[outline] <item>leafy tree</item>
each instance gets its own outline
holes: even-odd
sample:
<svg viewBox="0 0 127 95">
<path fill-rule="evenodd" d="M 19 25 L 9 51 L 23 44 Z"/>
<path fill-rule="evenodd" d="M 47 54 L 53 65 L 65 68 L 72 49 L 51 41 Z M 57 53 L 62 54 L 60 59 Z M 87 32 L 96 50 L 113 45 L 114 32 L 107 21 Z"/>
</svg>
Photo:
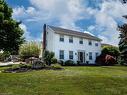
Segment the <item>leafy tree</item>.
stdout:
<svg viewBox="0 0 127 95">
<path fill-rule="evenodd" d="M 24 42 L 24 38 L 22 37 L 23 33 L 23 31 L 19 26 L 19 24 L 22 22 L 18 22 L 12 18 L 12 8 L 9 7 L 7 3 L 3 0 L 0 0 L 0 49 L 4 51 L 8 51 L 12 53 L 10 54 L 14 54 L 19 52 L 18 51 L 20 44 L 22 44 Z"/>
<path fill-rule="evenodd" d="M 106 46 L 102 47 L 102 54 L 105 54 L 103 55 L 108 54 L 117 58 L 119 56 L 120 52 L 119 53 L 119 48 L 114 46 Z"/>
<path fill-rule="evenodd" d="M 125 64 L 123 65 L 127 64 L 127 24 L 126 23 L 120 26 L 118 26 L 118 28 L 120 32 L 120 37 L 119 48 L 121 56 L 121 64 Z M 126 16 L 125 17 L 126 19 Z"/>
<path fill-rule="evenodd" d="M 38 58 L 40 54 L 41 49 L 39 44 L 35 42 L 27 42 L 29 43 L 22 44 L 19 49 L 19 54 L 22 59 L 28 59 L 26 58 L 34 57 Z"/>
</svg>

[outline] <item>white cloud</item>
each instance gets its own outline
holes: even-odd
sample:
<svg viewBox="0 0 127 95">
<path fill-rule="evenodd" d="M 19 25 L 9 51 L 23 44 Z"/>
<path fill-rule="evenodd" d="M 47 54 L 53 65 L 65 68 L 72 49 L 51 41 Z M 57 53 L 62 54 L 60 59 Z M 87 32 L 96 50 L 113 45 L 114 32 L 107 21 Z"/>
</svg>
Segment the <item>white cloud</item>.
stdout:
<svg viewBox="0 0 127 95">
<path fill-rule="evenodd" d="M 30 35 L 30 33 L 27 29 L 26 25 L 25 24 L 21 24 L 19 25 L 22 30 L 24 31 L 24 35 L 23 35 L 26 39 L 27 40 L 31 40 L 32 38 Z"/>
<path fill-rule="evenodd" d="M 28 41 L 41 41 L 41 39 L 40 38 L 36 38 L 32 36 L 31 35 L 31 34 L 28 30 L 26 25 L 25 24 L 21 24 L 19 25 L 22 30 L 24 31 L 24 35 L 23 35 L 26 39 Z"/>
<path fill-rule="evenodd" d="M 13 17 L 17 19 L 23 18 L 22 19 L 28 22 L 34 22 L 38 23 L 39 22 L 40 24 L 47 23 L 57 23 L 57 25 L 58 25 L 65 28 L 74 29 L 83 31 L 81 28 L 76 25 L 76 22 L 80 20 L 85 19 L 95 18 L 95 25 L 90 25 L 87 30 L 98 35 L 98 37 L 102 38 L 103 40 L 103 42 L 115 45 L 117 45 L 119 41 L 118 37 L 119 35 L 118 31 L 116 30 L 118 21 L 126 21 L 121 17 L 126 14 L 127 14 L 126 8 L 127 10 L 127 4 L 124 4 L 124 5 L 119 2 L 119 0 L 102 0 L 103 2 L 96 3 L 96 5 L 97 3 L 99 8 L 86 7 L 83 3 L 84 0 L 30 0 L 30 2 L 32 5 L 27 8 L 22 7 L 24 6 L 14 8 L 14 10 Z M 26 34 L 29 35 L 31 34 Z"/>
<path fill-rule="evenodd" d="M 43 15 L 45 18 L 48 23 L 48 21 L 57 20 L 60 26 L 66 28 L 77 29 L 81 29 L 75 25 L 75 22 L 79 20 L 85 18 L 83 17 L 84 15 L 85 10 L 82 4 L 82 0 L 49 0 L 47 3 L 47 0 L 30 0 L 30 1 L 33 5 L 36 8 L 43 14 L 43 13 L 46 15 Z M 41 17 L 42 19 L 44 18 L 42 17 Z"/>
<path fill-rule="evenodd" d="M 117 32 L 117 27 L 118 21 L 126 21 L 121 17 L 126 14 L 127 14 L 126 10 L 127 8 L 127 4 L 123 5 L 122 3 L 117 0 L 108 1 L 108 0 L 107 1 L 105 0 L 105 1 L 101 3 L 100 8 L 101 9 L 91 9 L 91 8 L 87 11 L 91 11 L 89 13 L 95 17 L 95 24 L 96 22 L 95 26 L 89 27 L 88 26 L 88 30 L 90 30 L 95 31 L 95 30 L 99 33 L 98 36 L 99 37 L 103 40 L 104 43 L 110 43 L 108 44 L 118 45 L 119 39 L 118 40 L 119 34 L 118 30 Z"/>
</svg>

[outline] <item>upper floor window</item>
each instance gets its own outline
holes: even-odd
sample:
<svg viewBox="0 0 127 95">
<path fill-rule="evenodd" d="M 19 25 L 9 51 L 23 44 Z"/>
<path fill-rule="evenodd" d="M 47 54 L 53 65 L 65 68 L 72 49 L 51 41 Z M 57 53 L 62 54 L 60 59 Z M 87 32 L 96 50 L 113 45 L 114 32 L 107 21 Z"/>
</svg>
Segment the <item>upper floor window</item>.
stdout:
<svg viewBox="0 0 127 95">
<path fill-rule="evenodd" d="M 92 45 L 92 41 L 89 40 L 89 45 Z"/>
<path fill-rule="evenodd" d="M 69 43 L 73 43 L 73 36 L 69 36 Z"/>
<path fill-rule="evenodd" d="M 64 59 L 64 50 L 60 50 L 59 53 L 59 59 Z"/>
<path fill-rule="evenodd" d="M 95 43 L 95 46 L 98 46 L 98 43 Z"/>
<path fill-rule="evenodd" d="M 83 44 L 83 38 L 80 38 L 79 43 L 82 44 Z"/>
<path fill-rule="evenodd" d="M 64 42 L 64 35 L 60 35 L 60 40 L 59 38 L 60 42 Z"/>
<path fill-rule="evenodd" d="M 69 59 L 73 59 L 73 51 L 69 51 Z"/>
<path fill-rule="evenodd" d="M 92 60 L 92 52 L 89 52 L 89 60 Z"/>
</svg>

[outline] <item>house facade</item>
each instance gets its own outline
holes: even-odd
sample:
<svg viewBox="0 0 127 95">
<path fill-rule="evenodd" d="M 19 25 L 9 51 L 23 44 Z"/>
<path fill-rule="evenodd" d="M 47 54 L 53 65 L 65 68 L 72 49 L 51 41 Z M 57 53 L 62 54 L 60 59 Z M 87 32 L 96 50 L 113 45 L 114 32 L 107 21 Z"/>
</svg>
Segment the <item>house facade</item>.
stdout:
<svg viewBox="0 0 127 95">
<path fill-rule="evenodd" d="M 55 57 L 57 60 L 61 60 L 65 61 L 67 60 L 71 60 L 75 61 L 75 64 L 78 60 L 79 61 L 83 64 L 95 64 L 95 60 L 98 55 L 100 55 L 101 51 L 101 39 L 98 38 L 94 36 L 87 33 L 80 32 L 72 30 L 65 29 L 57 27 L 46 25 L 44 25 L 43 38 L 43 49 L 46 50 L 54 52 L 55 56 Z"/>
</svg>

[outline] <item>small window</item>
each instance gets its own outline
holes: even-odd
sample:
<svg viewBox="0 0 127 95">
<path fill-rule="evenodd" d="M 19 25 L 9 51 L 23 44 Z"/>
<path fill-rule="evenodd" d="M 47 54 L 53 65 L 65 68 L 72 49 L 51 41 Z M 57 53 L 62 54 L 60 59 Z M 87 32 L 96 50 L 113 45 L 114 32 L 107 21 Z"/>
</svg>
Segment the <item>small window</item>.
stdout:
<svg viewBox="0 0 127 95">
<path fill-rule="evenodd" d="M 59 58 L 62 59 L 64 59 L 64 50 L 60 50 L 59 54 Z"/>
<path fill-rule="evenodd" d="M 73 51 L 69 51 L 69 59 L 73 59 Z"/>
<path fill-rule="evenodd" d="M 99 55 L 99 53 L 96 52 L 95 55 L 97 58 Z"/>
<path fill-rule="evenodd" d="M 83 44 L 83 38 L 80 38 L 79 43 L 82 44 Z"/>
<path fill-rule="evenodd" d="M 92 41 L 89 41 L 89 45 L 92 45 Z"/>
<path fill-rule="evenodd" d="M 60 35 L 60 42 L 64 42 L 64 35 Z"/>
<path fill-rule="evenodd" d="M 71 35 L 69 38 L 69 43 L 73 43 L 73 37 Z"/>
<path fill-rule="evenodd" d="M 98 43 L 95 43 L 95 46 L 98 46 Z"/>
<path fill-rule="evenodd" d="M 92 52 L 89 52 L 89 60 L 92 60 Z"/>
</svg>

